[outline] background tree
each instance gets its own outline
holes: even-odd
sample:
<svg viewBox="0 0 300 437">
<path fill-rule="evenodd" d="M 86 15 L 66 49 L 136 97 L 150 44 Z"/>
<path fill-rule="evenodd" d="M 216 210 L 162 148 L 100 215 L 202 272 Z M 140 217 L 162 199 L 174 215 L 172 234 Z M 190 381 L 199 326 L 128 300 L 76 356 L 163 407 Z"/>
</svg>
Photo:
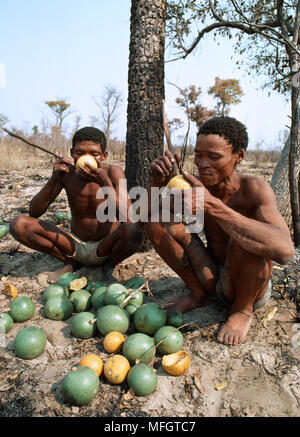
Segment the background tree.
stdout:
<svg viewBox="0 0 300 437">
<path fill-rule="evenodd" d="M 227 79 L 223 80 L 216 76 L 215 80 L 215 84 L 208 89 L 208 94 L 213 96 L 213 98 L 217 101 L 215 111 L 216 115 L 225 116 L 229 114 L 232 105 L 235 105 L 241 103 L 241 99 L 240 97 L 244 94 L 238 80 L 234 79 Z"/>
<path fill-rule="evenodd" d="M 296 246 L 300 245 L 300 215 L 299 168 L 300 164 L 299 123 L 299 55 L 300 0 L 292 0 L 288 2 L 284 0 L 247 0 L 211 0 L 207 1 L 187 0 L 168 0 L 168 33 L 179 58 L 185 58 L 192 53 L 206 34 L 212 33 L 216 36 L 220 35 L 235 39 L 235 49 L 239 57 L 236 61 L 237 66 L 247 63 L 249 75 L 252 72 L 262 74 L 267 78 L 263 85 L 283 93 L 290 93 L 291 99 L 291 126 L 288 158 L 289 162 L 289 187 L 294 241 Z M 203 28 L 198 29 L 201 23 Z M 247 52 L 247 56 L 243 55 Z"/>
<path fill-rule="evenodd" d="M 153 160 L 163 153 L 163 111 L 164 89 L 164 60 L 165 26 L 166 0 L 132 0 L 131 9 L 128 85 L 127 125 L 126 146 L 126 167 L 125 171 L 129 189 L 134 186 L 141 186 L 146 187 L 150 178 L 149 169 Z"/>
<path fill-rule="evenodd" d="M 71 114 L 70 106 L 71 105 L 64 100 L 62 99 L 60 100 L 46 101 L 45 104 L 50 108 L 52 112 L 55 117 L 55 127 L 59 130 L 61 130 L 63 121 Z"/>
<path fill-rule="evenodd" d="M 111 85 L 106 85 L 103 93 L 101 97 L 94 97 L 93 99 L 95 103 L 100 110 L 100 125 L 104 132 L 106 136 L 108 147 L 112 131 L 112 127 L 116 120 L 117 115 L 117 111 L 123 101 L 122 94 L 118 89 Z M 95 125 L 99 124 L 99 118 L 94 116 L 91 119 L 92 124 Z"/>
</svg>

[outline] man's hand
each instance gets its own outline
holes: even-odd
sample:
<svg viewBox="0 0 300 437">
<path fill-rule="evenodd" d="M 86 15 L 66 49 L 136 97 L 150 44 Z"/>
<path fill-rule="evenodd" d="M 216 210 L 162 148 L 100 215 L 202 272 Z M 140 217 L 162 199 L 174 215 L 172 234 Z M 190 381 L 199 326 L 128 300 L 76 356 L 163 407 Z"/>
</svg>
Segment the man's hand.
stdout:
<svg viewBox="0 0 300 437">
<path fill-rule="evenodd" d="M 166 151 L 164 156 L 158 158 L 154 160 L 154 161 L 151 165 L 152 179 L 152 183 L 156 186 L 165 186 L 174 175 L 173 168 L 174 164 L 179 165 L 180 158 L 176 153 L 174 157 L 169 151 Z"/>
<path fill-rule="evenodd" d="M 82 165 L 79 165 L 80 172 L 83 177 L 89 181 L 94 182 L 100 185 L 101 186 L 113 186 L 111 179 L 109 177 L 106 169 L 102 168 L 102 164 L 100 160 L 96 158 L 95 158 L 98 164 L 98 168 L 96 168 L 92 166 L 87 162 L 86 161 L 85 166 L 89 168 L 90 171 L 86 170 Z"/>
<path fill-rule="evenodd" d="M 55 163 L 54 162 L 53 168 L 52 179 L 56 182 L 60 182 L 62 177 L 66 174 L 73 172 L 75 169 L 73 159 L 68 157 L 64 157 L 66 158 L 62 158 Z"/>
<path fill-rule="evenodd" d="M 187 210 L 192 214 L 197 214 L 197 205 L 203 205 L 205 213 L 209 211 L 209 207 L 216 198 L 209 192 L 198 178 L 184 171 L 183 174 L 184 178 L 192 185 L 192 190 L 186 190 L 192 192 L 184 196 L 186 197 L 185 201 Z M 202 188 L 202 190 L 197 190 L 197 188 Z"/>
</svg>

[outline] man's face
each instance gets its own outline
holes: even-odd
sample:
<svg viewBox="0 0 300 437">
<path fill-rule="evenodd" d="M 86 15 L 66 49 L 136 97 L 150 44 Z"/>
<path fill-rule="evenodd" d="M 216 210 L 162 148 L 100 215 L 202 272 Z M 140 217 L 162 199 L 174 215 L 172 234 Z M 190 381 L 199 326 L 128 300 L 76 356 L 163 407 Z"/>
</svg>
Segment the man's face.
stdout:
<svg viewBox="0 0 300 437">
<path fill-rule="evenodd" d="M 89 140 L 85 140 L 76 144 L 74 148 L 72 149 L 71 150 L 71 155 L 74 160 L 75 165 L 80 156 L 88 154 L 92 156 L 100 161 L 105 161 L 107 158 L 108 153 L 106 152 L 102 153 L 102 148 L 100 144 Z"/>
<path fill-rule="evenodd" d="M 244 149 L 233 154 L 233 147 L 225 138 L 215 134 L 205 135 L 201 135 L 198 136 L 196 144 L 194 162 L 197 167 L 199 173 L 200 179 L 204 186 L 213 186 L 219 184 L 230 176 L 233 172 L 237 163 L 241 162 L 244 157 L 245 153 Z"/>
</svg>

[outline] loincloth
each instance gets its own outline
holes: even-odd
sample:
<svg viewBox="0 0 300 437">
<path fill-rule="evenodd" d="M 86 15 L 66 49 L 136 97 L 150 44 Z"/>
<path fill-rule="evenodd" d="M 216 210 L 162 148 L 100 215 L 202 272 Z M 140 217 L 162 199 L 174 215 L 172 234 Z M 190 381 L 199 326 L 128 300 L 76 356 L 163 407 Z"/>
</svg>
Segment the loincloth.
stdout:
<svg viewBox="0 0 300 437">
<path fill-rule="evenodd" d="M 97 250 L 98 246 L 102 240 L 96 241 L 84 241 L 71 232 L 65 231 L 72 239 L 74 241 L 75 249 L 73 255 L 65 255 L 69 258 L 71 258 L 79 262 L 84 265 L 100 265 L 104 263 L 108 256 L 99 257 L 97 254 Z"/>
</svg>

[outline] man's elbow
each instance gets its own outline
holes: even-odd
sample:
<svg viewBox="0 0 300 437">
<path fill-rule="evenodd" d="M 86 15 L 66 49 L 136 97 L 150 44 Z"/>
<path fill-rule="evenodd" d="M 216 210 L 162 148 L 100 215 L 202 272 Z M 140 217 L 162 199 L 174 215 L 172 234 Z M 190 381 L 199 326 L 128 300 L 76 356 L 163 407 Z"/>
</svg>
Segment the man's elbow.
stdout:
<svg viewBox="0 0 300 437">
<path fill-rule="evenodd" d="M 286 247 L 281 249 L 280 253 L 278 255 L 274 260 L 278 263 L 282 265 L 286 264 L 292 260 L 294 256 L 294 249 L 293 245 L 290 245 Z"/>
</svg>

